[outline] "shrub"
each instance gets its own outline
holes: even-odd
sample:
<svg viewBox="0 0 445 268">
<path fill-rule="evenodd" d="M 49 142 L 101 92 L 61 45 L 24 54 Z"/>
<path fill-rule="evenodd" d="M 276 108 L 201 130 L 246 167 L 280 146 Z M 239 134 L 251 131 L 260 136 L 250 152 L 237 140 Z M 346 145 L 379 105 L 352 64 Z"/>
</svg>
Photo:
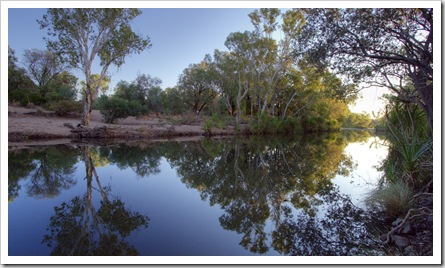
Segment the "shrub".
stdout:
<svg viewBox="0 0 445 268">
<path fill-rule="evenodd" d="M 302 131 L 302 127 L 300 121 L 296 118 L 286 117 L 285 119 L 281 121 L 280 130 L 285 133 L 298 133 Z"/>
<path fill-rule="evenodd" d="M 367 205 L 374 206 L 379 206 L 382 208 L 384 208 L 388 216 L 396 216 L 404 214 L 409 210 L 412 205 L 413 189 L 403 182 L 401 181 L 397 181 L 393 183 L 389 183 L 382 185 L 374 190 L 366 197 L 365 201 Z"/>
<path fill-rule="evenodd" d="M 211 134 L 211 130 L 214 126 L 214 121 L 211 119 L 209 118 L 203 123 L 202 128 L 208 136 L 209 135 Z"/>
<path fill-rule="evenodd" d="M 109 97 L 104 97 L 98 99 L 97 105 L 106 123 L 115 123 L 116 119 L 125 118 L 129 116 L 139 116 L 147 112 L 147 109 L 137 101 L 130 101 L 120 98 L 116 96 Z"/>
<path fill-rule="evenodd" d="M 201 117 L 195 113 L 191 112 L 187 112 L 183 114 L 182 113 L 180 120 L 179 118 L 179 123 L 183 125 L 193 125 L 199 123 L 201 119 Z"/>
<path fill-rule="evenodd" d="M 428 135 L 428 126 L 425 114 L 416 104 L 403 104 L 395 102 L 386 112 L 387 125 L 389 131 L 387 136 L 390 142 L 389 146 L 388 157 L 385 159 L 381 168 L 385 173 L 385 177 L 388 182 L 395 182 L 399 180 L 415 188 L 420 188 L 432 178 L 433 140 Z"/>
<path fill-rule="evenodd" d="M 25 90 L 17 90 L 12 92 L 8 94 L 9 101 L 13 101 L 20 102 L 21 106 L 26 106 L 30 103 L 37 105 L 42 105 L 45 101 L 38 92 L 35 92 L 31 90 L 27 89 Z"/>
<path fill-rule="evenodd" d="M 47 105 L 47 109 L 54 111 L 56 115 L 61 116 L 63 116 L 69 113 L 75 112 L 76 113 L 81 113 L 83 109 L 83 107 L 82 102 L 78 101 L 70 100 L 58 100 L 60 101 L 55 101 Z"/>
<path fill-rule="evenodd" d="M 282 134 L 296 133 L 301 131 L 301 126 L 297 118 L 286 118 L 282 120 L 277 117 L 273 117 L 266 114 L 262 114 L 252 119 L 249 125 L 249 129 L 251 133 L 262 134 L 269 134 L 284 133 Z"/>
</svg>

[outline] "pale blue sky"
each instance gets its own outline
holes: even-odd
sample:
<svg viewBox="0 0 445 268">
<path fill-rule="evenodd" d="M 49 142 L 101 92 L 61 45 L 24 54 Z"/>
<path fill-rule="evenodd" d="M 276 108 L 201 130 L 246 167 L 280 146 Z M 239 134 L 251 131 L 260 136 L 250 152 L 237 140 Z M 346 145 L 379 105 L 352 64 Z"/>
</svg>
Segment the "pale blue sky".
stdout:
<svg viewBox="0 0 445 268">
<path fill-rule="evenodd" d="M 200 62 L 207 53 L 213 54 L 214 49 L 226 50 L 224 43 L 227 36 L 232 32 L 250 30 L 254 29 L 247 15 L 255 9 L 239 9 L 235 8 L 223 9 L 201 9 L 197 8 L 189 9 L 173 9 L 151 8 L 142 10 L 142 14 L 134 20 L 132 27 L 136 33 L 149 36 L 153 46 L 140 54 L 132 55 L 128 57 L 125 64 L 118 70 L 111 68 L 112 80 L 112 86 L 121 80 L 131 81 L 140 73 L 147 74 L 159 78 L 163 81 L 162 88 L 174 86 L 177 81 L 178 77 L 189 64 Z M 23 9 L 9 9 L 8 43 L 15 51 L 20 60 L 24 50 L 35 48 L 45 49 L 45 43 L 43 39 L 46 35 L 46 30 L 41 30 L 36 20 L 41 18 L 46 13 L 46 9 Z M 79 81 L 84 79 L 79 73 Z M 98 68 L 92 72 L 99 73 Z"/>
</svg>

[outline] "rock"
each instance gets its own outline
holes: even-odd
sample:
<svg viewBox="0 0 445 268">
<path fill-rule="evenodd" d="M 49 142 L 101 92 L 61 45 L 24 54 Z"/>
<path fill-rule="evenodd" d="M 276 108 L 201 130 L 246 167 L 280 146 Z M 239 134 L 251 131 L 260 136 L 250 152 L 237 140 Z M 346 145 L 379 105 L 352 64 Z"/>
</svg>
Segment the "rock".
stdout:
<svg viewBox="0 0 445 268">
<path fill-rule="evenodd" d="M 410 245 L 410 240 L 408 238 L 396 235 L 393 236 L 395 244 L 399 246 L 400 247 L 405 247 Z"/>
<path fill-rule="evenodd" d="M 404 250 L 404 254 L 410 256 L 415 256 L 417 255 L 413 246 L 414 245 L 411 245 L 407 246 Z"/>
<path fill-rule="evenodd" d="M 64 123 L 63 126 L 65 126 L 71 129 L 74 129 L 74 126 L 70 123 Z"/>
<path fill-rule="evenodd" d="M 407 234 L 411 232 L 412 230 L 411 222 L 410 221 L 406 221 L 402 228 L 400 232 L 402 234 Z"/>
</svg>

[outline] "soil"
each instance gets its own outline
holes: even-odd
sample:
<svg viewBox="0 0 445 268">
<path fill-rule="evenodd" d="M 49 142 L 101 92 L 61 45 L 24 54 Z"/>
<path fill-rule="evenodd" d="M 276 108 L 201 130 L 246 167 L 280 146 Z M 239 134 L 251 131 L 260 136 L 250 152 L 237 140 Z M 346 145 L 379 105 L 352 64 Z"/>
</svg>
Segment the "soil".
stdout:
<svg viewBox="0 0 445 268">
<path fill-rule="evenodd" d="M 93 110 L 90 123 L 88 127 L 80 126 L 81 114 L 70 114 L 63 116 L 56 116 L 53 112 L 47 111 L 40 107 L 21 107 L 13 105 L 8 105 L 8 142 L 9 146 L 18 146 L 26 144 L 39 144 L 46 145 L 64 143 L 72 141 L 84 140 L 100 142 L 115 140 L 123 140 L 127 141 L 131 140 L 169 138 L 192 137 L 203 137 L 210 134 L 201 127 L 206 118 L 198 116 L 192 116 L 189 124 L 179 124 L 181 118 L 175 117 L 166 117 L 162 115 L 149 115 L 138 118 L 130 117 L 118 120 L 115 124 L 108 124 L 103 122 L 102 116 L 98 110 Z M 235 128 L 232 126 L 228 126 L 222 129 L 213 128 L 211 132 L 212 136 L 235 135 Z"/>
</svg>

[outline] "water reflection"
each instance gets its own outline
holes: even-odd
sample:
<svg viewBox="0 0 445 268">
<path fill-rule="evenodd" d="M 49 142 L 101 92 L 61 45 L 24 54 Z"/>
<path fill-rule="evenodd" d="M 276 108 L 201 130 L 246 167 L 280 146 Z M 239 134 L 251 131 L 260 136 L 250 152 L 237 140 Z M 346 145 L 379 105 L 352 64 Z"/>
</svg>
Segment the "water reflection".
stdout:
<svg viewBox="0 0 445 268">
<path fill-rule="evenodd" d="M 74 166 L 77 162 L 78 153 L 70 147 L 62 147 L 48 147 L 48 148 L 25 151 L 25 153 L 20 153 L 16 151 L 10 152 L 8 158 L 9 163 L 8 174 L 8 200 L 11 201 L 17 197 L 20 187 L 19 180 L 26 177 L 30 178 L 27 187 L 28 196 L 38 198 L 51 198 L 59 195 L 62 190 L 66 190 L 77 184 L 72 174 L 76 171 Z"/>
<path fill-rule="evenodd" d="M 194 142 L 169 142 L 145 144 L 138 146 L 119 145 L 104 147 L 52 147 L 39 151 L 9 152 L 9 201 L 17 197 L 23 177 L 30 177 L 27 194 L 31 196 L 45 198 L 56 196 L 77 182 L 71 177 L 79 160 L 85 165 L 85 193 L 55 207 L 43 243 L 52 249 L 51 255 L 150 255 L 150 252 L 139 252 L 128 239 L 133 231 L 148 228 L 149 218 L 141 213 L 128 209 L 124 201 L 113 194 L 110 185 L 103 186 L 95 167 L 113 165 L 121 169 L 132 169 L 138 178 L 160 173 L 160 162 L 163 157 L 175 170 L 182 183 L 189 188 L 198 190 L 202 200 L 221 207 L 223 212 L 219 217 L 220 227 L 240 234 L 239 245 L 252 253 L 263 254 L 274 251 L 284 255 L 376 255 L 378 246 L 368 231 L 368 226 L 372 220 L 367 213 L 353 204 L 348 197 L 341 195 L 338 188 L 330 182 L 338 174 L 346 176 L 355 168 L 354 160 L 343 152 L 349 142 L 366 140 L 370 135 L 366 132 L 361 134 L 351 133 L 347 135 L 335 134 L 313 137 L 295 137 L 206 140 Z M 182 244 L 191 241 L 177 241 Z"/>
<path fill-rule="evenodd" d="M 68 203 L 63 202 L 60 207 L 54 207 L 55 215 L 51 216 L 48 229 L 51 233 L 43 238 L 43 242 L 53 249 L 50 255 L 80 255 L 84 256 L 95 255 L 140 255 L 136 248 L 124 240 L 132 231 L 142 227 L 147 228 L 149 219 L 137 212 L 133 212 L 126 208 L 124 202 L 118 198 L 110 200 L 109 196 L 110 188 L 102 187 L 96 168 L 97 161 L 93 161 L 92 155 L 88 146 L 82 146 L 81 151 L 83 155 L 83 160 L 85 164 L 86 182 L 86 193 L 82 196 L 76 196 Z M 93 189 L 99 192 L 101 197 L 100 206 L 97 210 L 93 205 Z M 92 186 L 95 181 L 96 187 Z"/>
<path fill-rule="evenodd" d="M 342 153 L 348 142 L 342 135 L 329 135 L 308 139 L 303 138 L 286 141 L 271 138 L 267 139 L 234 140 L 230 142 L 209 140 L 199 143 L 187 143 L 177 144 L 177 154 L 168 156 L 169 161 L 177 170 L 185 184 L 200 191 L 202 200 L 209 200 L 212 205 L 219 204 L 225 212 L 219 219 L 221 225 L 224 229 L 231 230 L 243 235 L 240 245 L 252 252 L 262 254 L 268 252 L 271 246 L 280 253 L 295 255 L 331 255 L 366 254 L 373 241 L 367 234 L 362 210 L 356 207 L 345 197 L 341 196 L 331 183 L 336 174 L 347 175 L 354 167 L 351 157 Z M 270 239 L 266 229 L 268 219 L 275 227 Z M 316 217 L 321 207 L 323 209 L 324 217 Z"/>
</svg>

